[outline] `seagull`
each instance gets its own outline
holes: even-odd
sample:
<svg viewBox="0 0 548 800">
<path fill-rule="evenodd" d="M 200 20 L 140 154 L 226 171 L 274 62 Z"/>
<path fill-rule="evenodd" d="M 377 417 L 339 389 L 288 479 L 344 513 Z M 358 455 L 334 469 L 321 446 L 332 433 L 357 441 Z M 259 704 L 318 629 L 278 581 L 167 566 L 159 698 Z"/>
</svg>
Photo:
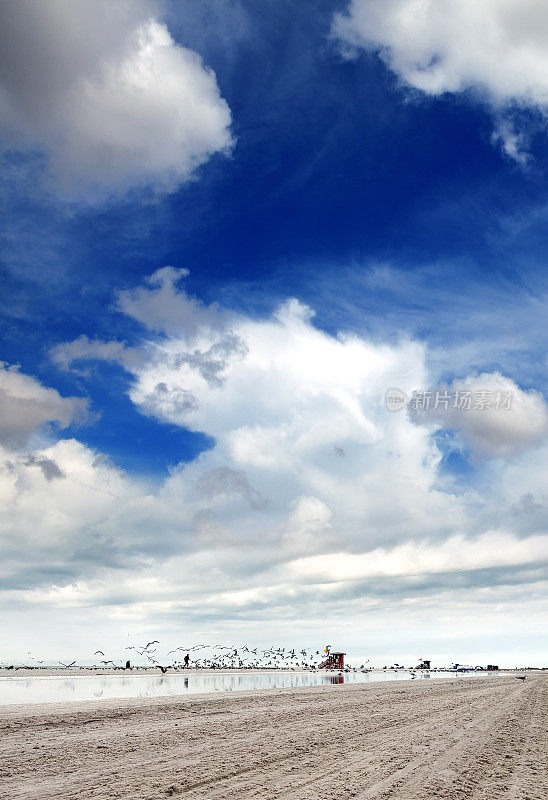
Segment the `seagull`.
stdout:
<svg viewBox="0 0 548 800">
<path fill-rule="evenodd" d="M 141 655 L 151 652 L 155 652 L 155 650 L 151 651 L 147 649 L 149 646 L 148 643 L 145 647 L 141 648 L 138 646 L 129 646 L 124 649 L 130 649 L 134 650 L 140 654 Z"/>
<path fill-rule="evenodd" d="M 104 656 L 105 655 L 103 651 L 96 651 L 95 650 L 94 655 L 99 654 Z"/>
<path fill-rule="evenodd" d="M 67 664 L 69 665 L 62 663 L 64 662 L 59 662 L 63 667 L 68 668 L 69 668 L 75 665 L 76 663 L 76 661 L 71 662 L 73 663 Z"/>
<path fill-rule="evenodd" d="M 516 676 L 517 679 L 520 680 L 524 681 L 526 680 L 526 676 Z"/>
</svg>

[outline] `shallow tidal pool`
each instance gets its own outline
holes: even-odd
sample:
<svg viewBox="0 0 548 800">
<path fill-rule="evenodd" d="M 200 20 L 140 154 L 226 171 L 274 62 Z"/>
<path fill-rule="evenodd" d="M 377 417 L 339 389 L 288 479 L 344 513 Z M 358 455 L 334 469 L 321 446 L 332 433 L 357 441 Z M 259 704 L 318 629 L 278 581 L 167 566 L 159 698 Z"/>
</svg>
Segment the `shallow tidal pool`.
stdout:
<svg viewBox="0 0 548 800">
<path fill-rule="evenodd" d="M 251 672 L 204 674 L 198 672 L 165 674 L 141 674 L 72 676 L 0 677 L 0 705 L 149 697 L 180 696 L 180 695 L 311 686 L 356 683 L 369 683 L 385 681 L 418 680 L 464 677 L 490 678 L 493 674 L 477 673 L 456 674 L 448 672 L 430 673 L 417 673 L 415 678 L 407 671 L 390 672 L 386 671 L 337 673 L 319 673 L 274 671 L 268 672 Z"/>
</svg>

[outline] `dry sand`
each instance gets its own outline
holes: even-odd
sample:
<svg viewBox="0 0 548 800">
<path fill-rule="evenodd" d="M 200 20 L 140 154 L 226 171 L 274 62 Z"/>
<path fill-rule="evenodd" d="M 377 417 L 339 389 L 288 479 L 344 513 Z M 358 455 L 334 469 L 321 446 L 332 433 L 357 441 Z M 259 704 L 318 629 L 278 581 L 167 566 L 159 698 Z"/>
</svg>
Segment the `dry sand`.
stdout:
<svg viewBox="0 0 548 800">
<path fill-rule="evenodd" d="M 451 800 L 547 800 L 546 722 L 548 675 L 529 674 L 525 682 L 509 677 L 328 686 L 168 698 L 3 707 L 0 711 L 1 756 L 0 760 L 1 800 L 67 798 L 82 800 L 161 800 L 172 795 L 201 800 L 263 799 L 318 800 L 344 797 L 404 800 L 447 798 Z"/>
</svg>

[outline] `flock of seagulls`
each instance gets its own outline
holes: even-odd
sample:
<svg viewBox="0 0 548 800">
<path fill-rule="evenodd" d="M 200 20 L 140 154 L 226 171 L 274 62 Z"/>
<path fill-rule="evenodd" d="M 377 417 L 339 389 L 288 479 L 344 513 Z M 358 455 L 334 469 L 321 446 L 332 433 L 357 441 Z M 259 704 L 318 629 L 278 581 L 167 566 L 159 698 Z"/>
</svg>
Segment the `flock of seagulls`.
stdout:
<svg viewBox="0 0 548 800">
<path fill-rule="evenodd" d="M 168 651 L 163 658 L 158 654 L 160 640 L 152 640 L 144 644 L 132 644 L 125 647 L 127 651 L 132 651 L 139 656 L 146 659 L 145 667 L 151 666 L 160 669 L 163 674 L 169 669 L 257 669 L 262 668 L 285 669 L 317 669 L 325 659 L 330 647 L 326 647 L 324 651 L 273 646 L 264 650 L 244 644 L 240 645 L 210 644 L 182 644 Z M 127 660 L 125 666 L 111 658 L 106 659 L 105 650 L 96 650 L 92 655 L 105 657 L 98 663 L 105 667 L 109 665 L 117 669 L 132 669 L 131 663 Z"/>
<path fill-rule="evenodd" d="M 142 643 L 129 644 L 123 649 L 135 653 L 134 658 L 140 657 L 141 664 L 132 664 L 130 659 L 117 657 L 101 649 L 93 651 L 93 657 L 102 657 L 92 666 L 120 670 L 130 670 L 136 667 L 145 668 L 158 668 L 164 675 L 168 670 L 193 669 L 252 669 L 317 670 L 328 656 L 332 646 L 327 644 L 323 651 L 307 648 L 285 647 L 273 645 L 265 649 L 244 644 L 240 645 L 236 644 L 228 645 L 221 643 L 211 645 L 206 643 L 178 645 L 165 653 L 159 652 L 160 640 L 155 639 Z M 345 667 L 343 671 L 372 671 L 368 658 L 360 667 Z M 44 662 L 33 657 L 30 651 L 26 654 L 29 662 L 41 666 Z M 68 669 L 76 666 L 76 660 L 67 663 L 59 661 L 59 666 Z M 403 666 L 396 663 L 383 669 L 402 670 Z M 415 671 L 408 667 L 411 677 L 416 677 Z M 26 668 L 38 668 L 25 663 Z"/>
<path fill-rule="evenodd" d="M 265 649 L 245 644 L 181 644 L 164 653 L 160 648 L 161 641 L 155 639 L 142 643 L 135 642 L 127 645 L 124 649 L 133 653 L 134 660 L 139 660 L 139 664 L 134 664 L 128 659 L 99 648 L 92 653 L 97 659 L 93 667 L 130 670 L 135 667 L 158 668 L 164 675 L 168 670 L 193 669 L 266 669 L 317 670 L 325 660 L 331 648 L 328 644 L 323 651 L 307 648 L 285 647 L 273 645 Z M 69 662 L 58 662 L 58 666 L 68 669 L 76 666 L 76 660 Z M 33 658 L 29 651 L 27 659 L 35 664 L 44 664 Z M 367 669 L 367 663 L 361 665 L 361 669 Z M 26 668 L 38 668 L 26 664 Z"/>
<path fill-rule="evenodd" d="M 135 653 L 135 657 L 140 657 L 141 664 L 132 664 L 128 658 L 107 657 L 107 653 L 101 649 L 94 650 L 93 656 L 103 656 L 91 668 L 103 667 L 118 670 L 130 670 L 136 667 L 143 668 L 158 668 L 164 675 L 168 670 L 193 669 L 252 669 L 315 670 L 321 667 L 331 651 L 331 646 L 327 645 L 323 651 L 304 648 L 291 648 L 272 645 L 265 649 L 244 645 L 206 644 L 181 644 L 162 655 L 159 651 L 160 640 L 154 639 L 143 644 L 138 643 L 127 645 L 124 649 Z M 4 668 L 11 669 L 39 669 L 45 662 L 37 658 L 29 651 L 27 655 L 27 663 L 19 667 L 9 666 Z M 419 667 L 408 667 L 395 663 L 389 667 L 384 665 L 383 670 L 405 671 L 410 673 L 411 678 L 416 678 Z M 344 669 L 345 672 L 356 671 L 368 672 L 373 670 L 368 658 L 363 665 L 351 668 L 348 664 Z M 59 661 L 59 666 L 68 669 L 78 665 L 74 660 L 67 663 Z M 526 676 L 515 676 L 524 682 Z M 146 659 L 146 663 L 142 664 L 142 659 Z"/>
</svg>

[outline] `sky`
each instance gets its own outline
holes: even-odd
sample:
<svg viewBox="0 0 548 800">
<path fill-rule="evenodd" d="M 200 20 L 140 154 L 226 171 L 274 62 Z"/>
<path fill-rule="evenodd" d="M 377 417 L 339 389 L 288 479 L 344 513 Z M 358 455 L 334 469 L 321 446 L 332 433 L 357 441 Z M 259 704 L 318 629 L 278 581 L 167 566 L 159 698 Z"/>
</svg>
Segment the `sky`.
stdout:
<svg viewBox="0 0 548 800">
<path fill-rule="evenodd" d="M 507 666 L 548 665 L 546 619 L 548 490 L 547 319 L 548 8 L 534 0 L 329 0 L 116 0 L 1 0 L 0 58 L 1 244 L 0 487 L 1 663 L 91 659 L 98 648 L 125 661 L 124 646 L 156 638 L 165 650 L 190 641 L 343 649 L 354 662 L 500 663 Z"/>
</svg>

